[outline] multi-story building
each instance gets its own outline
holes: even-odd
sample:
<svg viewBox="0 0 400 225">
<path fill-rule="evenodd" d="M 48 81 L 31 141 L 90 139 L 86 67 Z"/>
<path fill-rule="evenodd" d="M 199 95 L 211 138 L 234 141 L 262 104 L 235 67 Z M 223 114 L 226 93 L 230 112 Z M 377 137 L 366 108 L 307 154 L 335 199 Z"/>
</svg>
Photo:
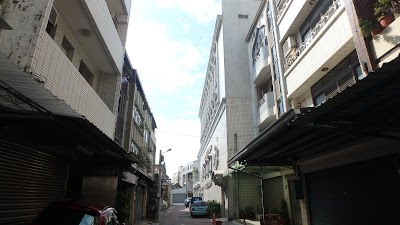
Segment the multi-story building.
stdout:
<svg viewBox="0 0 400 225">
<path fill-rule="evenodd" d="M 399 49 L 400 37 L 398 13 L 399 8 L 398 1 L 389 1 L 391 4 L 379 7 L 390 9 L 395 16 L 390 25 L 378 25 L 384 30 L 370 39 L 360 25 L 362 20 L 370 21 L 372 25 L 377 24 L 378 19 L 373 10 L 378 8 L 377 1 L 345 0 L 320 1 L 308 0 L 301 1 L 287 0 L 278 1 L 266 0 L 261 3 L 259 10 L 247 36 L 250 59 L 250 71 L 252 75 L 254 103 L 260 102 L 258 110 L 254 113 L 260 134 L 243 148 L 229 160 L 229 166 L 237 165 L 238 161 L 245 165 L 247 171 L 258 167 L 262 169 L 262 184 L 265 212 L 278 212 L 272 208 L 277 205 L 277 195 L 287 201 L 289 216 L 291 224 L 335 224 L 340 223 L 377 224 L 383 216 L 394 225 L 400 221 L 395 212 L 400 208 L 390 203 L 400 199 L 398 191 L 400 183 L 397 171 L 399 151 L 396 147 L 398 126 L 396 116 L 398 110 L 392 107 L 400 101 L 395 97 L 400 80 L 396 77 L 400 69 Z M 380 207 L 376 210 L 368 207 L 372 205 Z"/>
<path fill-rule="evenodd" d="M 126 54 L 123 71 L 117 120 L 115 139 L 127 152 L 135 157 L 138 162 L 132 165 L 131 169 L 123 172 L 124 175 L 123 182 L 118 185 L 125 188 L 120 188 L 120 192 L 127 193 L 131 196 L 131 200 L 132 204 L 128 204 L 130 211 L 130 224 L 143 218 L 146 217 L 146 206 L 149 201 L 148 194 L 156 191 L 157 186 L 153 185 L 156 181 L 154 174 L 156 142 L 155 135 L 156 124 L 148 102 L 146 98 L 145 93 L 141 84 L 139 75 L 136 70 L 132 68 L 130 61 Z"/>
<path fill-rule="evenodd" d="M 122 172 L 132 170 L 131 163 L 139 162 L 114 141 L 115 126 L 117 117 L 121 80 L 124 66 L 125 44 L 131 0 L 113 1 L 109 0 L 91 1 L 36 0 L 18 1 L 5 0 L 0 2 L 1 29 L 0 34 L 0 102 L 1 122 L 0 164 L 4 167 L 0 179 L 2 184 L 0 188 L 0 224 L 28 224 L 50 201 L 68 198 L 90 200 L 117 206 L 117 190 L 120 186 Z M 152 128 L 152 121 L 146 121 L 147 128 Z"/>
<path fill-rule="evenodd" d="M 227 160 L 248 143 L 256 134 L 255 124 L 253 123 L 252 98 L 250 88 L 251 82 L 249 73 L 248 54 L 242 54 L 247 52 L 247 46 L 245 40 L 246 33 L 252 22 L 261 1 L 241 0 L 222 0 L 222 15 L 218 15 L 216 20 L 207 70 L 199 112 L 201 124 L 201 145 L 198 153 L 199 167 L 199 180 L 200 184 L 195 186 L 195 195 L 200 196 L 205 200 L 213 200 L 221 203 L 222 215 L 228 217 L 234 217 L 234 184 L 229 183 L 220 179 L 228 169 Z"/>
<path fill-rule="evenodd" d="M 190 162 L 183 166 L 180 166 L 178 170 L 179 178 L 178 178 L 180 186 L 185 189 L 185 198 L 192 197 L 193 197 L 193 189 L 194 181 L 196 180 L 198 173 L 199 164 L 197 160 L 196 161 Z"/>
</svg>

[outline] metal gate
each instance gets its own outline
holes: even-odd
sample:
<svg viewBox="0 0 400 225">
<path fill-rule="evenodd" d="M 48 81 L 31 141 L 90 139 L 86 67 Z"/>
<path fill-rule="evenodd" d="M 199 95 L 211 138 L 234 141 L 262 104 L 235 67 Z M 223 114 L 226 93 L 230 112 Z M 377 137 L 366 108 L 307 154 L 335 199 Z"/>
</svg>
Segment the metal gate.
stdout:
<svg viewBox="0 0 400 225">
<path fill-rule="evenodd" d="M 65 190 L 66 179 L 68 172 L 68 163 L 48 154 L 5 141 L 0 140 L 0 224 L 5 225 L 14 225 L 27 224 L 31 222 L 41 210 L 51 202 L 55 200 L 63 199 Z"/>
<path fill-rule="evenodd" d="M 400 224 L 400 219 L 399 215 L 400 209 L 400 177 L 398 173 L 398 166 L 395 157 L 387 157 L 374 160 L 325 170 L 311 173 L 306 175 L 311 222 L 314 225 L 360 224 L 365 225 L 388 224 Z"/>
</svg>

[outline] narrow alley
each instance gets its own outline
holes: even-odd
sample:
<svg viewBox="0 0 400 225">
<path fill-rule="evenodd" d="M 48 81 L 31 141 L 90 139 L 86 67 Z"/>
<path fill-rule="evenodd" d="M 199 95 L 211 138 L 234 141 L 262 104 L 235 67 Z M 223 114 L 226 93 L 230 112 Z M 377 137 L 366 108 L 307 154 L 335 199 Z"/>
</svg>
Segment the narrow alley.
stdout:
<svg viewBox="0 0 400 225">
<path fill-rule="evenodd" d="M 191 218 L 189 208 L 185 208 L 185 206 L 183 205 L 171 205 L 168 209 L 163 211 L 160 216 L 161 225 L 209 225 L 211 224 L 211 220 L 206 217 L 201 217 Z"/>
</svg>

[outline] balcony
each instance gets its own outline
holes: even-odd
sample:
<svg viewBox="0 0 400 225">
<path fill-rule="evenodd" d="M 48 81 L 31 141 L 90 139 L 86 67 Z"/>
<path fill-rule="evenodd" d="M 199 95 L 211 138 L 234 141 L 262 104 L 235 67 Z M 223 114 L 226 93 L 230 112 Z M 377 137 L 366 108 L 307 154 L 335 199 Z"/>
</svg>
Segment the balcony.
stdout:
<svg viewBox="0 0 400 225">
<path fill-rule="evenodd" d="M 311 34 L 297 49 L 297 50 L 286 59 L 285 74 L 287 84 L 288 98 L 296 98 L 306 91 L 309 90 L 312 85 L 326 74 L 328 70 L 335 66 L 351 52 L 355 49 L 350 24 L 343 5 L 340 1 L 335 0 L 330 8 L 316 25 Z"/>
<path fill-rule="evenodd" d="M 384 63 L 389 62 L 398 56 L 400 51 L 398 47 L 396 48 L 400 42 L 400 19 L 398 18 L 392 22 L 388 27 L 379 34 L 374 37 L 371 43 L 371 49 L 373 58 L 377 60 L 380 66 Z"/>
<path fill-rule="evenodd" d="M 60 0 L 56 0 L 54 4 L 66 20 L 70 28 L 78 38 L 80 43 L 85 47 L 86 52 L 99 70 L 105 73 L 116 73 L 121 74 L 124 60 L 124 48 L 117 31 L 105 0 L 72 0 L 68 1 Z M 130 2 L 129 0 L 125 2 Z"/>
<path fill-rule="evenodd" d="M 287 37 L 296 33 L 304 21 L 313 9 L 315 4 L 311 4 L 310 2 L 316 2 L 313 0 L 282 0 L 278 7 L 277 18 L 277 22 L 279 29 L 280 34 L 280 38 L 279 42 L 282 43 Z M 323 0 L 326 1 L 328 0 Z"/>
<path fill-rule="evenodd" d="M 113 139 L 116 119 L 114 115 L 75 67 L 60 48 L 46 32 L 42 32 L 42 34 L 34 52 L 30 69 L 31 74 L 39 74 L 36 78 L 50 93 L 55 99 L 36 99 L 35 101 L 40 104 L 53 113 L 60 115 L 79 117 L 84 117 L 97 127 L 110 138 Z M 34 96 L 32 93 L 26 96 Z"/>
<path fill-rule="evenodd" d="M 130 14 L 131 4 L 132 0 L 106 0 L 108 7 L 110 11 L 110 12 L 115 13 L 124 14 L 129 15 Z"/>
<path fill-rule="evenodd" d="M 258 128 L 261 130 L 265 129 L 266 127 L 274 121 L 276 117 L 274 116 L 276 115 L 274 95 L 273 92 L 268 92 L 263 95 L 263 96 L 259 102 L 259 114 L 260 112 L 259 123 Z"/>
<path fill-rule="evenodd" d="M 266 81 L 270 78 L 271 72 L 271 67 L 270 67 L 268 46 L 263 45 L 261 48 L 260 48 L 258 57 L 255 62 L 254 67 L 256 75 L 254 82 L 256 85 L 262 83 Z"/>
</svg>

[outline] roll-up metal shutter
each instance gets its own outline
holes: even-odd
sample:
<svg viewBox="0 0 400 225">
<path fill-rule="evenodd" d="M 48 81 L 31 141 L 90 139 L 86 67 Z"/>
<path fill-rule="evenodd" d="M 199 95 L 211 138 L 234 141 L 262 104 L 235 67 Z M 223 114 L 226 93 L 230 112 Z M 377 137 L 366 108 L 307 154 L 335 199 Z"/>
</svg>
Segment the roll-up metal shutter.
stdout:
<svg viewBox="0 0 400 225">
<path fill-rule="evenodd" d="M 184 201 L 186 198 L 186 194 L 182 193 L 184 194 L 180 193 L 174 193 L 172 196 L 172 202 L 175 203 L 184 203 Z"/>
<path fill-rule="evenodd" d="M 308 196 L 310 210 L 311 224 L 316 225 L 358 224 L 367 225 L 387 224 L 391 225 L 400 224 L 400 178 L 394 157 L 387 157 L 364 162 L 325 170 L 311 173 L 306 175 Z"/>
<path fill-rule="evenodd" d="M 283 185 L 283 179 L 280 175 L 280 177 L 277 177 L 269 179 L 263 180 L 264 205 L 266 213 L 271 213 L 269 212 L 278 213 L 281 207 L 281 202 L 283 198 L 284 200 Z"/>
<path fill-rule="evenodd" d="M 66 179 L 68 172 L 68 165 L 66 162 L 48 154 L 8 142 L 0 140 L 0 224 L 5 225 L 14 225 L 27 224 L 31 222 L 43 208 L 53 201 L 63 199 L 64 195 Z"/>
</svg>

